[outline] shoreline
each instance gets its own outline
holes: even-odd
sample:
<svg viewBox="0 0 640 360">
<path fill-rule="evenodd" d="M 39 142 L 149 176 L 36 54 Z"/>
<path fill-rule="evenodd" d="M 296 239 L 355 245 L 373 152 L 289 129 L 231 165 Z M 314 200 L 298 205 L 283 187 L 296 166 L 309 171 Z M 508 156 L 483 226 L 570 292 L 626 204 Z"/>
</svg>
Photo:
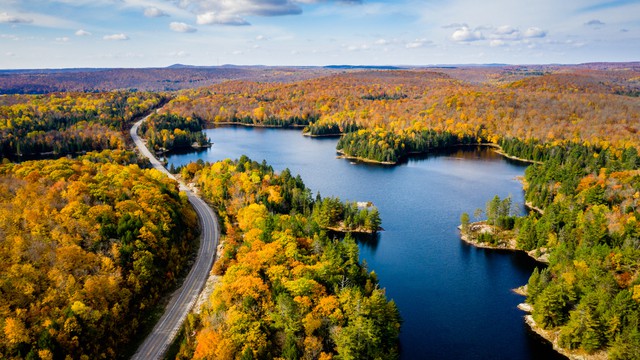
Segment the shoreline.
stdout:
<svg viewBox="0 0 640 360">
<path fill-rule="evenodd" d="M 396 165 L 399 163 L 397 162 L 391 162 L 383 161 L 385 162 L 354 156 L 347 155 L 341 150 L 337 150 L 336 148 L 336 153 L 341 154 L 336 158 L 342 159 L 353 160 L 365 163 L 384 165 Z"/>
<path fill-rule="evenodd" d="M 374 231 L 372 230 L 368 230 L 359 228 L 352 230 L 345 229 L 344 227 L 326 227 L 324 229 L 336 232 L 348 234 L 362 234 L 373 235 L 381 231 L 385 230 L 381 227 Z"/>
<path fill-rule="evenodd" d="M 286 126 L 280 125 L 275 125 L 255 124 L 251 124 L 239 122 L 233 122 L 225 121 L 227 122 L 222 122 L 206 123 L 213 126 L 210 128 L 204 128 L 206 129 L 210 129 L 214 128 L 218 126 L 242 126 L 246 127 L 265 128 L 287 129 L 291 128 L 296 129 L 300 129 L 306 127 L 307 125 L 290 124 Z"/>
<path fill-rule="evenodd" d="M 473 146 L 480 147 L 489 147 L 494 152 L 510 160 L 533 164 L 543 164 L 539 161 L 525 159 L 510 155 L 504 152 L 500 145 L 492 143 L 474 143 L 470 144 L 458 144 L 452 145 L 439 149 L 431 149 L 424 151 L 409 152 L 399 157 L 397 161 L 393 162 L 387 161 L 380 161 L 356 156 L 346 155 L 343 150 L 335 150 L 339 154 L 338 158 L 361 161 L 360 162 L 377 164 L 388 165 L 397 165 L 407 158 L 408 160 L 411 156 L 418 155 L 427 155 L 433 152 L 433 150 L 445 150 L 460 147 L 469 147 Z M 316 137 L 339 137 L 343 135 L 309 135 L 303 132 L 303 136 Z M 543 214 L 543 211 L 531 205 L 531 208 Z"/>
<path fill-rule="evenodd" d="M 551 344 L 554 351 L 555 351 L 571 360 L 608 360 L 608 354 L 602 350 L 593 354 L 589 354 L 583 351 L 571 350 L 560 347 L 558 341 L 559 335 L 559 331 L 554 329 L 545 330 L 536 323 L 531 314 L 533 311 L 533 306 L 528 303 L 524 302 L 517 305 L 517 308 L 528 314 L 524 316 L 525 322 L 533 332 Z M 464 233 L 459 225 L 461 239 L 468 244 L 476 247 L 494 250 L 503 250 L 523 252 L 538 262 L 548 264 L 548 253 L 544 253 L 536 258 L 535 254 L 536 250 L 528 251 L 515 248 L 515 240 L 512 239 L 506 244 L 494 246 L 494 245 L 479 242 L 470 238 L 468 233 Z M 516 294 L 527 297 L 527 284 L 511 290 Z M 474 224 L 478 225 L 478 223 L 471 223 L 470 226 Z"/>
<path fill-rule="evenodd" d="M 343 133 L 337 134 L 325 134 L 315 135 L 311 134 L 308 132 L 302 132 L 302 135 L 307 137 L 314 138 L 319 138 L 323 137 L 330 138 L 339 138 L 343 136 Z"/>
<path fill-rule="evenodd" d="M 525 205 L 525 207 L 531 210 L 533 210 L 537 212 L 542 215 L 544 214 L 544 210 L 541 209 L 533 205 L 533 203 L 531 202 L 526 201 L 524 205 Z"/>
<path fill-rule="evenodd" d="M 478 248 L 498 250 L 504 250 L 518 252 L 523 252 L 536 261 L 543 264 L 549 264 L 548 255 L 545 248 L 528 251 L 521 249 L 517 248 L 515 239 L 510 239 L 508 243 L 504 243 L 500 245 L 494 245 L 487 243 L 480 242 L 470 237 L 468 232 L 463 231 L 460 224 L 458 228 L 460 232 L 460 239 L 468 244 Z M 469 227 L 481 225 L 485 225 L 481 222 L 469 223 Z M 541 249 L 541 254 L 538 256 L 536 256 L 536 252 L 540 251 Z"/>
<path fill-rule="evenodd" d="M 544 329 L 538 325 L 531 314 L 533 310 L 533 306 L 525 302 L 516 306 L 522 311 L 528 313 L 524 318 L 525 323 L 529 326 L 530 330 L 534 332 L 539 336 L 550 343 L 552 346 L 553 350 L 566 357 L 571 360 L 608 360 L 609 358 L 608 354 L 604 349 L 590 354 L 584 351 L 567 349 L 563 348 L 559 345 L 559 339 L 560 331 L 555 329 L 550 329 L 548 330 Z"/>
</svg>

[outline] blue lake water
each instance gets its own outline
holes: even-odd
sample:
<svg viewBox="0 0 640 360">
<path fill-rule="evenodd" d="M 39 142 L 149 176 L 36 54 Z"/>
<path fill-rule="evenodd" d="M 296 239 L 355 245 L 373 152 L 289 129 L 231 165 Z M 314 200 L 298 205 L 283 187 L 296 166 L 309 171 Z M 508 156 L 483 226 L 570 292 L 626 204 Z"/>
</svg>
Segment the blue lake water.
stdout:
<svg viewBox="0 0 640 360">
<path fill-rule="evenodd" d="M 336 139 L 303 137 L 299 130 L 234 127 L 223 127 L 205 131 L 215 145 L 205 151 L 170 155 L 168 163 L 178 166 L 200 159 L 211 162 L 246 155 L 257 161 L 265 160 L 278 171 L 289 168 L 293 174 L 300 174 L 306 185 L 324 196 L 337 196 L 344 200 L 373 202 L 379 209 L 385 231 L 381 232 L 377 240 L 360 243 L 360 254 L 370 270 L 375 271 L 388 296 L 396 302 L 403 319 L 401 342 L 401 359 L 565 359 L 553 351 L 549 345 L 529 330 L 517 305 L 524 299 L 510 290 L 526 283 L 536 263 L 524 254 L 474 248 L 460 241 L 456 229 L 462 212 L 472 213 L 495 195 L 502 197 L 510 195 L 522 212 L 523 194 L 521 183 L 515 178 L 524 174 L 525 165 L 508 160 L 485 148 L 467 148 L 442 154 L 411 159 L 400 165 L 391 167 L 353 163 L 335 156 Z"/>
</svg>

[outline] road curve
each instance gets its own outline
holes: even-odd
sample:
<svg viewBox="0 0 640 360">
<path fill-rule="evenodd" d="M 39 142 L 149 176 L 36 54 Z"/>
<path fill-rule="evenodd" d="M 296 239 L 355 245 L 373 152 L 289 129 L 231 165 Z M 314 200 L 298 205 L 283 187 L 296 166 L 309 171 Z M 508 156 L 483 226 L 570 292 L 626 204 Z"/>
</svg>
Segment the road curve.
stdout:
<svg viewBox="0 0 640 360">
<path fill-rule="evenodd" d="M 201 227 L 200 247 L 195 263 L 185 279 L 183 284 L 172 296 L 162 316 L 132 358 L 136 360 L 161 359 L 175 338 L 188 313 L 192 308 L 206 281 L 213 263 L 220 235 L 220 230 L 217 217 L 210 207 L 199 197 L 187 188 L 184 184 L 180 183 L 180 190 L 185 191 L 191 204 L 197 213 Z M 153 167 L 175 180 L 175 178 L 156 158 L 148 149 L 137 133 L 139 127 L 150 115 L 135 123 L 130 132 L 132 138 L 140 152 L 151 161 Z"/>
</svg>

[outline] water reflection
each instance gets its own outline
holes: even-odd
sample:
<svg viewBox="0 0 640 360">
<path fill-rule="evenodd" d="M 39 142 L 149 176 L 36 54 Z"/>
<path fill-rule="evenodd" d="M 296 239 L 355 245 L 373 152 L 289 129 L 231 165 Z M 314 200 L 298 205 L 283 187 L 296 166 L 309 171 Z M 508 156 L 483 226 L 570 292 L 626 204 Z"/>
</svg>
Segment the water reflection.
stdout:
<svg viewBox="0 0 640 360">
<path fill-rule="evenodd" d="M 404 321 L 400 339 L 403 359 L 560 359 L 549 344 L 539 341 L 529 333 L 516 305 L 523 300 L 510 290 L 526 283 L 536 264 L 524 254 L 473 248 L 460 240 L 456 229 L 462 212 L 472 213 L 477 208 L 482 208 L 495 194 L 503 198 L 511 194 L 515 203 L 523 203 L 522 185 L 514 178 L 523 175 L 525 166 L 521 163 L 508 161 L 486 147 L 464 147 L 435 154 L 407 159 L 399 166 L 378 166 L 370 164 L 352 164 L 350 160 L 336 159 L 336 139 L 303 137 L 298 130 L 253 129 L 249 128 L 221 128 L 206 131 L 215 145 L 203 152 L 167 156 L 176 167 L 200 159 L 211 162 L 246 155 L 259 162 L 265 159 L 278 172 L 288 167 L 293 174 L 299 174 L 312 192 L 352 201 L 372 201 L 379 210 L 385 230 L 374 237 L 357 237 L 361 257 L 377 275 L 388 296 L 396 302 Z"/>
</svg>

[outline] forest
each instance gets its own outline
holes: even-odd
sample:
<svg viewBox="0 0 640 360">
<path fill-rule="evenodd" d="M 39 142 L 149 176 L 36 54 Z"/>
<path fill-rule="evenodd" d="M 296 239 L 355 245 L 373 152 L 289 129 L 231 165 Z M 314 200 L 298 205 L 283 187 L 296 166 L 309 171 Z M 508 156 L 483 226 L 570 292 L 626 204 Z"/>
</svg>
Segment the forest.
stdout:
<svg viewBox="0 0 640 360">
<path fill-rule="evenodd" d="M 625 148 L 629 146 L 638 147 L 640 128 L 640 103 L 637 97 L 628 96 L 640 88 L 639 71 L 630 69 L 607 71 L 564 69 L 542 75 L 514 77 L 504 72 L 489 80 L 480 83 L 465 81 L 447 73 L 429 70 L 357 71 L 290 83 L 263 83 L 244 81 L 231 81 L 209 87 L 183 91 L 164 108 L 163 112 L 203 119 L 209 127 L 221 123 L 279 126 L 304 125 L 310 135 L 332 135 L 346 133 L 357 146 L 348 146 L 348 155 L 371 160 L 394 158 L 391 154 L 376 153 L 369 159 L 370 150 L 381 140 L 388 143 L 388 152 L 401 151 L 402 144 L 410 145 L 427 130 L 446 137 L 448 132 L 466 142 L 497 144 L 504 137 L 548 143 L 568 141 L 603 147 Z M 431 150 L 418 146 L 416 151 Z"/>
<path fill-rule="evenodd" d="M 0 158 L 16 159 L 24 156 L 49 154 L 57 156 L 109 149 L 125 149 L 128 139 L 124 131 L 131 127 L 132 120 L 144 114 L 168 100 L 167 95 L 156 93 L 122 92 L 107 92 L 105 93 L 55 93 L 44 95 L 16 95 L 0 97 Z"/>
<path fill-rule="evenodd" d="M 141 169 L 134 161 L 134 153 L 120 151 L 91 153 L 77 159 L 40 160 L 0 166 L 0 325 L 4 335 L 0 341 L 0 359 L 84 359 L 115 358 L 124 354 L 128 346 L 142 328 L 149 325 L 160 299 L 176 285 L 187 264 L 197 232 L 197 219 L 184 194 L 179 192 L 177 184 L 157 171 Z"/>
<path fill-rule="evenodd" d="M 336 199 L 314 198 L 299 176 L 293 177 L 288 169 L 277 175 L 270 166 L 243 157 L 236 161 L 227 160 L 213 164 L 205 164 L 196 171 L 194 178 L 206 199 L 217 208 L 225 229 L 223 253 L 212 271 L 220 276 L 220 280 L 199 314 L 190 314 L 184 329 L 178 359 L 263 359 L 267 358 L 360 359 L 393 359 L 397 357 L 400 320 L 395 303 L 387 300 L 383 289 L 379 288 L 376 275 L 359 262 L 358 245 L 348 234 L 343 240 L 328 236 L 324 228 L 351 216 L 366 218 L 367 210 L 359 210 Z"/>
<path fill-rule="evenodd" d="M 610 359 L 638 359 L 640 355 L 640 223 L 640 158 L 635 147 L 620 149 L 605 149 L 573 143 L 551 146 L 512 140 L 504 146 L 517 156 L 532 158 L 535 153 L 542 163 L 528 167 L 526 173 L 526 200 L 543 209 L 543 213 L 533 211 L 527 216 L 516 220 L 517 246 L 525 250 L 543 249 L 549 253 L 549 266 L 540 272 L 536 271 L 529 280 L 527 301 L 533 305 L 533 317 L 543 328 L 553 328 L 560 331 L 559 342 L 564 348 L 584 350 L 589 353 L 606 348 Z"/>
<path fill-rule="evenodd" d="M 161 115 L 153 114 L 144 122 L 140 125 L 140 130 L 147 142 L 149 149 L 157 151 L 169 151 L 180 148 L 199 147 L 207 147 L 211 145 L 210 140 L 206 138 L 203 132 L 203 125 L 202 121 L 190 117 L 186 118 L 170 114 L 163 114 Z"/>
</svg>

